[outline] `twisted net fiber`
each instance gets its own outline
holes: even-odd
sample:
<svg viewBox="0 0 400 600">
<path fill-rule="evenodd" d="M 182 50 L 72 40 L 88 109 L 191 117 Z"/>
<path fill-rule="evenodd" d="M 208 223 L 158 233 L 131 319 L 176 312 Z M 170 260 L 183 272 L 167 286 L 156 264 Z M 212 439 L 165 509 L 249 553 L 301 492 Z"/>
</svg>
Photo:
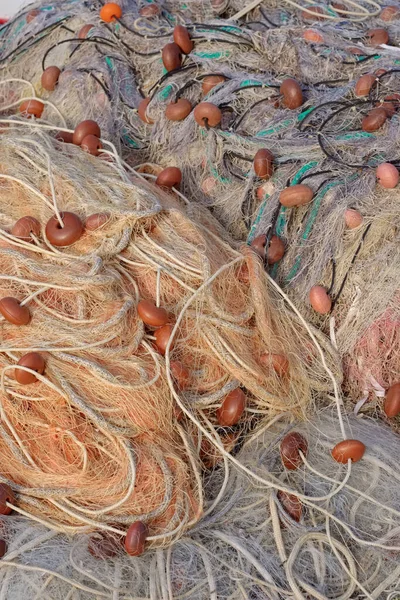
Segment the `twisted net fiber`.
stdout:
<svg viewBox="0 0 400 600">
<path fill-rule="evenodd" d="M 400 365 L 396 351 L 399 313 L 398 226 L 398 190 L 384 190 L 376 185 L 374 169 L 381 162 L 398 160 L 399 117 L 397 113 L 376 133 L 361 132 L 362 117 L 388 95 L 399 93 L 400 78 L 398 70 L 400 31 L 400 18 L 385 23 L 370 4 L 346 9 L 371 13 L 367 19 L 331 6 L 328 12 L 337 16 L 336 20 L 313 21 L 290 4 L 263 2 L 239 22 L 230 20 L 241 3 L 160 3 L 160 14 L 149 19 L 140 16 L 141 3 L 124 2 L 121 22 L 107 25 L 98 19 L 97 5 L 79 5 L 64 1 L 46 5 L 34 3 L 40 14 L 27 24 L 25 9 L 3 32 L 2 62 L 4 73 L 2 88 L 4 108 L 14 103 L 16 111 L 21 98 L 39 95 L 47 102 L 43 118 L 72 129 L 83 118 L 95 118 L 104 133 L 132 166 L 148 162 L 164 166 L 177 165 L 183 172 L 182 191 L 189 200 L 211 208 L 216 218 L 239 240 L 252 240 L 256 235 L 277 233 L 286 243 L 285 257 L 269 271 L 312 322 L 331 336 L 346 366 L 346 392 L 355 400 L 395 383 Z M 166 105 L 180 97 L 188 98 L 193 106 L 203 99 L 219 105 L 223 114 L 221 126 L 210 130 L 197 126 L 192 113 L 182 122 L 170 122 L 165 115 Z M 165 75 L 159 51 L 171 40 L 174 23 L 186 23 L 194 41 L 194 50 L 184 59 L 183 68 Z M 288 185 L 303 181 L 315 191 L 314 203 L 298 209 L 280 209 L 279 192 Z M 324 285 L 335 301 L 332 320 L 320 317 L 309 307 L 308 292 L 313 285 Z M 301 81 L 305 103 L 297 110 L 287 110 L 280 101 L 279 86 L 288 75 Z M 275 174 L 265 185 L 255 177 L 251 163 L 257 150 L 266 147 L 274 154 Z M 54 64 L 63 69 L 56 91 L 49 93 L 40 88 L 41 68 Z M 389 72 L 379 76 L 369 96 L 357 98 L 353 90 L 360 75 L 375 72 L 380 68 Z M 367 44 L 366 30 L 385 26 L 389 35 L 389 43 L 376 49 Z M 345 230 L 344 213 L 349 207 L 359 210 L 365 218 L 361 227 L 354 231 Z M 227 78 L 204 97 L 201 90 L 203 76 L 217 72 Z M 143 94 L 151 98 L 147 113 L 155 123 L 146 126 L 135 111 Z M 384 341 L 378 357 L 366 349 L 374 345 L 373 331 L 379 327 Z M 309 43 L 302 35 L 310 26 L 323 37 L 322 43 Z M 82 24 L 94 23 L 86 41 L 76 39 Z M 384 328 L 389 313 L 394 330 Z M 394 100 L 394 109 L 398 111 L 398 100 Z"/>
<path fill-rule="evenodd" d="M 365 28 L 382 25 L 379 19 L 312 24 L 325 36 L 323 45 L 311 45 L 302 38 L 305 21 L 288 6 L 263 2 L 240 27 L 227 20 L 241 5 L 163 4 L 164 12 L 154 19 L 139 19 L 139 5 L 124 2 L 122 24 L 105 25 L 98 22 L 98 6 L 55 3 L 27 24 L 25 10 L 3 33 L 1 98 L 3 201 L 0 272 L 15 279 L 2 281 L 2 294 L 26 299 L 34 317 L 23 331 L 4 324 L 1 451 L 17 498 L 15 508 L 50 526 L 52 531 L 21 517 L 4 519 L 8 553 L 1 562 L 3 598 L 23 598 L 27 584 L 36 598 L 313 598 L 395 598 L 398 585 L 398 443 L 394 434 L 370 421 L 336 418 L 326 411 L 304 423 L 293 423 L 316 403 L 328 405 L 341 377 L 337 354 L 318 330 L 329 332 L 346 369 L 345 390 L 353 400 L 373 389 L 378 397 L 398 378 L 398 191 L 376 188 L 375 164 L 398 157 L 397 115 L 373 136 L 360 133 L 361 116 L 378 101 L 398 89 L 398 74 L 385 76 L 360 107 L 354 97 L 355 80 L 363 73 L 396 66 L 397 49 L 391 46 L 375 50 L 363 44 Z M 228 79 L 207 98 L 224 109 L 221 129 L 199 129 L 191 114 L 183 123 L 169 123 L 164 116 L 166 106 L 186 84 L 196 81 L 181 93 L 195 104 L 201 100 L 201 75 L 222 72 Z M 87 232 L 75 246 L 59 251 L 45 242 L 44 226 L 50 216 L 69 209 L 82 217 L 106 211 L 111 217 L 98 232 Z M 117 547 L 129 524 L 139 518 L 150 523 L 150 544 L 159 548 L 136 560 L 119 553 L 112 561 L 95 559 L 89 549 L 95 540 L 112 539 Z M 159 51 L 171 38 L 174 20 L 207 24 L 190 30 L 196 44 L 183 69 L 160 82 L 163 73 Z M 101 124 L 105 151 L 96 160 L 53 139 L 58 128 L 73 128 L 83 118 L 94 118 Z M 164 360 L 153 348 L 153 333 L 135 315 L 138 299 L 147 298 L 168 309 L 175 334 Z M 254 252 L 233 242 L 223 227 L 240 242 L 272 229 L 288 244 L 284 260 L 267 275 Z M 292 474 L 282 471 L 278 443 L 295 424 L 309 440 L 308 464 Z M 46 354 L 46 373 L 33 390 L 19 387 L 12 378 L 13 366 L 24 352 L 36 348 Z M 215 413 L 226 393 L 240 385 L 247 390 L 247 410 L 239 426 L 228 432 L 217 427 Z M 315 175 L 304 182 L 323 194 L 311 206 L 277 213 L 279 191 L 308 173 Z M 97 42 L 68 42 L 51 49 L 44 61 L 64 68 L 57 90 L 48 95 L 40 86 L 43 56 L 54 44 L 72 38 L 87 21 L 97 24 L 88 37 Z M 354 437 L 367 443 L 367 455 L 356 465 L 339 467 L 330 458 L 331 447 L 343 437 Z M 315 283 L 332 286 L 336 321 L 317 318 L 308 306 L 308 290 Z M 288 74 L 301 80 L 306 102 L 295 112 L 276 106 L 279 85 Z M 183 170 L 182 195 L 167 195 L 147 182 L 162 167 L 174 164 Z M 275 156 L 276 171 L 272 181 L 261 188 L 250 163 L 259 147 L 268 147 Z M 7 236 L 16 220 L 30 213 L 42 223 L 41 237 L 29 245 Z M 47 102 L 43 118 L 23 127 L 15 116 L 22 98 L 37 95 Z M 300 524 L 291 520 L 280 503 L 279 489 L 296 494 L 304 506 Z M 289 375 L 282 378 L 260 360 L 264 353 L 281 353 L 289 359 Z M 180 393 L 170 373 L 171 360 L 180 360 L 191 372 L 189 389 Z M 269 275 L 279 283 L 317 328 L 306 327 L 298 314 L 289 313 Z M 358 208 L 365 218 L 361 229 L 345 231 L 343 216 L 347 207 Z M 148 112 L 156 122 L 145 126 L 135 112 L 142 93 L 153 95 Z M 350 104 L 323 129 L 323 139 L 332 159 L 320 147 L 318 130 L 344 99 Z M 253 440 L 236 456 L 241 436 L 256 427 Z M 224 449 L 224 467 L 204 474 L 219 461 L 217 446 Z M 398 20 L 388 26 L 392 45 L 398 38 Z M 177 424 L 175 400 L 186 414 Z M 348 49 L 353 44 L 363 52 L 361 59 Z M 200 205 L 211 207 L 222 227 Z M 281 25 L 271 27 L 264 15 Z M 138 33 L 164 37 L 144 39 Z M 212 20 L 219 11 L 225 19 Z"/>
<path fill-rule="evenodd" d="M 246 597 L 261 599 L 297 598 L 346 599 L 352 598 L 395 599 L 399 593 L 400 571 L 398 562 L 399 544 L 398 441 L 396 435 L 376 421 L 354 417 L 346 420 L 346 433 L 366 442 L 368 448 L 363 460 L 351 466 L 337 465 L 330 456 L 330 448 L 341 437 L 336 418 L 329 410 L 319 413 L 307 422 L 297 423 L 285 415 L 268 422 L 269 426 L 249 440 L 236 458 L 242 468 L 230 468 L 229 478 L 224 477 L 227 466 L 213 471 L 206 481 L 209 503 L 221 496 L 213 510 L 189 533 L 168 549 L 158 549 L 138 558 L 129 558 L 115 546 L 116 555 L 113 559 L 95 558 L 88 549 L 96 535 L 80 534 L 73 539 L 46 529 L 24 518 L 8 517 L 2 521 L 2 534 L 9 544 L 9 549 L 0 563 L 1 594 L 13 600 L 28 590 L 31 598 L 64 598 L 87 599 L 93 598 L 132 599 L 144 598 L 239 599 Z M 279 442 L 288 431 L 299 431 L 307 438 L 309 449 L 303 465 L 298 471 L 284 472 L 279 455 Z M 292 491 L 301 498 L 302 514 L 299 522 L 292 519 L 281 504 L 278 488 Z M 261 480 L 257 483 L 243 472 L 243 467 L 251 469 Z"/>
<path fill-rule="evenodd" d="M 1 481 L 10 483 L 17 494 L 17 508 L 62 531 L 99 528 L 124 533 L 129 524 L 138 519 L 148 521 L 157 543 L 168 543 L 201 516 L 203 499 L 199 455 L 201 436 L 191 443 L 192 427 L 177 426 L 165 359 L 153 347 L 153 334 L 136 315 L 138 300 L 149 299 L 169 310 L 171 324 L 179 317 L 168 359 L 181 361 L 191 375 L 186 393 L 175 392 L 188 411 L 201 419 L 209 431 L 214 432 L 216 410 L 229 391 L 243 385 L 248 396 L 248 410 L 238 430 L 252 427 L 255 417 L 290 410 L 300 415 L 321 394 L 333 385 L 305 328 L 296 316 L 290 313 L 267 283 L 260 259 L 245 247 L 242 253 L 219 237 L 219 226 L 208 213 L 196 210 L 196 221 L 190 219 L 172 197 L 118 164 L 116 155 L 111 162 L 86 155 L 80 148 L 62 144 L 37 127 L 15 120 L 1 136 L 1 198 L 0 297 L 13 296 L 28 306 L 32 316 L 30 324 L 21 328 L 2 320 L 1 364 L 2 372 L 0 451 L 3 463 Z M 110 219 L 98 231 L 87 231 L 75 245 L 61 250 L 49 244 L 43 226 L 55 212 L 62 216 L 65 211 L 76 212 L 83 220 L 92 214 L 107 213 Z M 46 359 L 46 372 L 34 386 L 22 386 L 14 380 L 14 364 L 28 351 L 40 351 Z M 42 224 L 41 234 L 31 244 L 9 234 L 16 220 L 29 214 Z M 289 362 L 290 376 L 279 377 L 272 367 L 272 354 L 284 354 Z M 340 371 L 331 345 L 318 334 L 332 372 L 340 379 Z M 267 351 L 271 357 L 270 365 L 260 360 Z"/>
</svg>

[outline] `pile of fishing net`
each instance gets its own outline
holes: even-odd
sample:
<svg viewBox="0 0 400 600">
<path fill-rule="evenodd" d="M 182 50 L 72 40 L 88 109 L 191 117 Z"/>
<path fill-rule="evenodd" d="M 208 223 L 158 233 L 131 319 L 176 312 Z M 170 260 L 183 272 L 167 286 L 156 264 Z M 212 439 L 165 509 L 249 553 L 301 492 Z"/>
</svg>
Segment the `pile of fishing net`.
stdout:
<svg viewBox="0 0 400 600">
<path fill-rule="evenodd" d="M 32 4 L 2 29 L 2 114 L 31 111 L 52 123 L 72 129 L 83 119 L 94 119 L 100 126 L 103 138 L 110 140 L 128 163 L 156 177 L 162 168 L 176 167 L 170 185 L 179 186 L 188 203 L 206 206 L 237 240 L 254 243 L 265 259 L 265 267 L 305 316 L 331 338 L 345 366 L 345 392 L 354 401 L 379 396 L 396 381 L 398 369 L 400 273 L 396 266 L 399 258 L 398 169 L 400 77 L 399 69 L 400 13 L 396 5 L 381 6 L 377 3 L 319 5 L 316 15 L 312 5 L 302 11 L 293 3 L 260 2 L 239 19 L 239 3 L 121 3 L 118 11 L 109 4 L 63 2 Z M 377 174 L 377 167 L 390 164 L 386 180 Z M 379 349 L 374 341 L 379 330 Z"/>
<path fill-rule="evenodd" d="M 346 433 L 365 443 L 367 449 L 361 461 L 348 466 L 333 462 L 331 451 L 341 436 L 336 414 L 324 410 L 307 422 L 296 422 L 284 415 L 268 422 L 267 426 L 251 438 L 235 458 L 235 466 L 226 466 L 210 475 L 207 484 L 210 508 L 200 523 L 187 535 L 167 549 L 151 550 L 141 557 L 128 557 L 122 550 L 118 537 L 81 534 L 72 539 L 48 530 L 24 518 L 7 517 L 2 522 L 2 535 L 9 545 L 8 553 L 0 563 L 1 592 L 5 598 L 89 599 L 94 598 L 126 599 L 147 598 L 155 599 L 186 598 L 200 600 L 219 599 L 342 598 L 396 599 L 400 593 L 399 540 L 399 446 L 397 436 L 384 426 L 364 418 L 350 418 L 344 425 Z M 281 451 L 286 439 L 295 434 L 302 437 L 306 444 L 295 469 L 289 471 L 282 466 Z"/>
<path fill-rule="evenodd" d="M 3 466 L 0 479 L 15 491 L 17 509 L 66 532 L 90 526 L 123 533 L 134 520 L 148 521 L 155 541 L 179 535 L 202 515 L 201 452 L 208 454 L 190 421 L 195 417 L 216 439 L 233 425 L 237 434 L 256 425 L 258 418 L 288 410 L 299 415 L 340 380 L 340 365 L 329 342 L 290 309 L 264 272 L 258 256 L 246 247 L 237 249 L 225 239 L 214 219 L 204 211 L 195 211 L 196 220 L 189 217 L 181 200 L 123 166 L 116 153 L 107 162 L 49 136 L 39 122 L 28 125 L 18 117 L 1 135 L 1 189 L 2 207 L 0 236 L 2 340 L 0 348 L 2 373 L 0 451 Z"/>
<path fill-rule="evenodd" d="M 399 553 L 398 437 L 384 425 L 364 417 L 343 417 L 346 408 L 358 412 L 367 399 L 370 415 L 394 417 L 400 412 L 399 201 L 400 12 L 372 1 L 300 6 L 292 1 L 248 3 L 230 1 L 83 3 L 65 1 L 32 3 L 0 30 L 0 196 L 0 291 L 1 335 L 0 511 L 4 513 L 0 537 L 1 599 L 50 598 L 171 599 L 395 598 L 400 584 Z"/>
</svg>

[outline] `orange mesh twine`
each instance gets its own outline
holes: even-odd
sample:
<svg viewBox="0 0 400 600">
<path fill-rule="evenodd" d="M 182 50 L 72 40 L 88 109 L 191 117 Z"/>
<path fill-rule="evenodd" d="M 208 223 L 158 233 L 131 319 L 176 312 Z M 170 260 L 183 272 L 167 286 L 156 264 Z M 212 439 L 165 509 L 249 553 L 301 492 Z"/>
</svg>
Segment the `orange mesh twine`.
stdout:
<svg viewBox="0 0 400 600">
<path fill-rule="evenodd" d="M 248 408 L 234 432 L 242 432 L 271 415 L 291 410 L 301 416 L 316 396 L 332 389 L 318 354 L 310 352 L 310 336 L 298 318 L 289 311 L 269 283 L 259 258 L 247 248 L 236 249 L 207 211 L 194 208 L 190 219 L 178 198 L 145 181 L 111 152 L 112 161 L 93 157 L 74 146 L 61 144 L 41 129 L 18 122 L 1 136 L 0 194 L 3 210 L 0 216 L 0 297 L 11 296 L 28 305 L 32 318 L 28 326 L 18 327 L 2 320 L 0 353 L 2 372 L 0 446 L 2 481 L 10 484 L 17 495 L 16 510 L 61 531 L 103 529 L 123 535 L 131 522 L 141 520 L 148 522 L 154 545 L 169 544 L 200 518 L 203 509 L 202 464 L 205 455 L 203 439 L 186 417 L 179 424 L 163 357 L 154 346 L 154 331 L 139 320 L 136 308 L 140 299 L 149 299 L 168 310 L 171 325 L 184 313 L 171 345 L 171 358 L 181 362 L 191 372 L 187 390 L 178 392 L 188 411 L 218 438 L 217 410 L 227 393 L 239 386 L 246 390 Z M 109 219 L 99 230 L 87 231 L 75 245 L 60 249 L 51 245 L 45 237 L 45 224 L 56 213 L 76 212 L 82 220 L 95 213 L 108 213 Z M 46 371 L 34 385 L 22 386 L 14 380 L 14 365 L 28 351 L 39 351 L 46 359 Z M 41 235 L 28 242 L 14 237 L 10 232 L 15 221 L 29 214 L 41 223 Z M 265 358 L 265 353 L 286 355 L 289 365 L 288 374 L 279 376 Z M 315 331 L 331 368 L 340 380 L 337 358 L 328 341 Z"/>
<path fill-rule="evenodd" d="M 399 303 L 396 295 L 393 300 L 393 306 L 389 307 L 380 318 L 375 321 L 365 332 L 355 347 L 354 354 L 349 354 L 346 358 L 344 369 L 346 376 L 347 385 L 353 387 L 350 392 L 354 397 L 357 391 L 362 390 L 365 397 L 383 397 L 387 389 L 398 381 L 400 369 L 400 320 L 395 307 Z"/>
</svg>

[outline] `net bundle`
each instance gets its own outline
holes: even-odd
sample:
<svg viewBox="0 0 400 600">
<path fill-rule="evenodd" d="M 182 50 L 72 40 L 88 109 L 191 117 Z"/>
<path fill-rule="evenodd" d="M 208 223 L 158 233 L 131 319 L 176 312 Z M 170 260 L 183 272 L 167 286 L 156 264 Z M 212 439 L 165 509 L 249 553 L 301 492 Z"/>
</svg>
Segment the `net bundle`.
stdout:
<svg viewBox="0 0 400 600">
<path fill-rule="evenodd" d="M 399 279 L 398 268 L 398 124 L 399 94 L 398 49 L 400 20 L 396 5 L 381 6 L 373 2 L 357 5 L 324 5 L 303 7 L 293 4 L 260 3 L 238 19 L 237 4 L 121 2 L 121 15 L 108 19 L 100 5 L 80 5 L 63 1 L 49 6 L 37 3 L 24 10 L 2 30 L 3 112 L 20 110 L 23 99 L 39 97 L 44 109 L 42 118 L 72 129 L 83 119 L 93 119 L 130 165 L 141 166 L 150 174 L 158 175 L 161 167 L 180 169 L 181 191 L 189 203 L 209 207 L 223 226 L 237 239 L 253 245 L 264 258 L 266 269 L 313 324 L 330 336 L 345 365 L 345 391 L 353 401 L 369 398 L 374 404 L 397 379 L 398 364 Z M 42 76 L 55 67 L 60 71 L 49 84 Z M 379 354 L 373 352 L 375 330 L 381 332 Z"/>
<path fill-rule="evenodd" d="M 167 549 L 151 550 L 142 557 L 127 557 L 120 547 L 117 538 L 101 538 L 96 534 L 79 534 L 73 538 L 50 531 L 29 520 L 11 516 L 3 520 L 2 535 L 9 545 L 7 554 L 0 563 L 1 593 L 12 600 L 29 590 L 31 597 L 88 599 L 95 598 L 125 599 L 142 598 L 239 599 L 247 596 L 260 600 L 266 598 L 326 598 L 333 599 L 367 598 L 376 600 L 395 599 L 399 593 L 400 570 L 398 563 L 399 543 L 398 436 L 384 426 L 370 419 L 349 417 L 344 424 L 346 433 L 365 443 L 366 449 L 363 459 L 351 466 L 335 463 L 330 453 L 341 435 L 337 417 L 328 410 L 319 413 L 308 422 L 299 422 L 284 416 L 271 421 L 251 439 L 235 457 L 237 464 L 213 471 L 206 482 L 209 508 L 204 519 L 190 532 Z M 294 432 L 307 442 L 296 470 L 288 470 L 282 466 L 282 443 Z"/>
<path fill-rule="evenodd" d="M 0 138 L 2 211 L 0 236 L 2 337 L 1 350 L 1 433 L 2 479 L 17 495 L 9 502 L 22 512 L 63 531 L 98 528 L 123 534 L 134 520 L 151 523 L 151 538 L 160 544 L 168 543 L 198 520 L 202 513 L 201 459 L 211 452 L 191 425 L 191 419 L 200 419 L 212 439 L 229 441 L 228 436 L 254 427 L 260 417 L 288 410 L 300 415 L 320 395 L 332 389 L 341 376 L 336 354 L 329 342 L 290 309 L 264 273 L 260 259 L 249 249 L 238 250 L 222 234 L 212 217 L 201 210 L 192 221 L 179 197 L 163 190 L 123 164 L 112 152 L 96 158 L 49 135 L 41 125 L 28 125 L 16 116 Z"/>
<path fill-rule="evenodd" d="M 1 342 L 0 509 L 15 514 L 3 518 L 0 545 L 1 598 L 13 600 L 29 593 L 33 598 L 265 599 L 395 599 L 399 585 L 398 550 L 398 442 L 395 433 L 370 419 L 341 416 L 343 401 L 357 413 L 367 400 L 368 412 L 394 418 L 400 410 L 398 391 L 399 351 L 398 70 L 399 13 L 374 2 L 347 5 L 279 3 L 197 2 L 171 2 L 79 3 L 33 3 L 1 29 L 0 152 L 0 274 Z"/>
</svg>

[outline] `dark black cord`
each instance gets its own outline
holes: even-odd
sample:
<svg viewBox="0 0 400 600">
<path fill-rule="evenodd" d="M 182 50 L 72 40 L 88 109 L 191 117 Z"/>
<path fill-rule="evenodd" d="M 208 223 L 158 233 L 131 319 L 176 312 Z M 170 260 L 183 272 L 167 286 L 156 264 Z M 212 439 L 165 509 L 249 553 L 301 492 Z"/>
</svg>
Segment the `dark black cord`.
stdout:
<svg viewBox="0 0 400 600">
<path fill-rule="evenodd" d="M 250 162 L 251 163 L 253 162 L 253 158 L 249 158 L 242 155 L 231 150 L 227 150 L 227 154 L 230 156 L 237 158 L 246 162 Z"/>
<path fill-rule="evenodd" d="M 261 81 L 260 84 L 251 84 L 244 86 L 239 87 L 232 91 L 231 93 L 236 93 L 242 91 L 242 90 L 258 88 L 256 89 L 279 89 L 280 87 L 280 83 L 279 85 L 273 84 L 263 84 Z"/>
<path fill-rule="evenodd" d="M 318 110 L 324 107 L 329 106 L 351 106 L 351 104 L 347 102 L 339 101 L 328 101 L 313 108 L 304 118 L 299 124 L 298 126 L 298 130 L 302 132 L 304 131 L 303 127 L 306 126 L 308 121 L 313 114 Z"/>
<path fill-rule="evenodd" d="M 350 265 L 343 280 L 338 292 L 332 303 L 331 312 L 333 312 L 334 308 L 340 297 L 342 293 L 351 269 L 352 268 L 359 253 L 361 249 L 367 234 L 371 226 L 371 222 L 366 228 L 363 234 L 357 249 L 354 255 Z"/>
<path fill-rule="evenodd" d="M 341 112 L 348 109 L 350 106 L 345 106 L 336 111 L 331 115 L 322 123 L 317 132 L 317 139 L 320 147 L 326 156 L 335 162 L 344 166 L 351 168 L 369 168 L 369 166 L 365 164 L 351 164 L 347 163 L 333 155 L 328 152 L 324 145 L 323 140 L 323 129 L 327 123 Z M 361 104 L 368 104 L 369 102 L 364 101 L 360 100 L 360 101 L 352 103 L 351 107 Z"/>
<path fill-rule="evenodd" d="M 316 176 L 326 174 L 330 174 L 332 173 L 332 169 L 328 169 L 330 170 L 317 171 L 317 172 L 308 173 L 304 175 L 299 179 L 297 183 L 299 184 L 306 180 L 307 179 Z"/>
<path fill-rule="evenodd" d="M 268 29 L 269 29 L 268 25 L 264 23 L 261 21 L 250 21 L 243 23 L 242 27 L 243 26 L 254 25 L 260 25 Z"/>
<path fill-rule="evenodd" d="M 264 20 L 274 28 L 276 28 L 280 27 L 280 24 L 276 24 L 271 21 L 267 16 L 263 8 L 260 5 L 259 10 Z"/>
<path fill-rule="evenodd" d="M 13 21 L 9 21 L 6 23 L 2 25 L 4 26 L 0 27 L 0 37 L 2 33 L 2 32 L 9 28 L 10 27 L 14 24 L 16 19 L 11 20 Z"/>
<path fill-rule="evenodd" d="M 180 98 L 185 91 L 194 85 L 201 82 L 204 78 L 211 76 L 221 76 L 225 78 L 227 80 L 231 79 L 225 75 L 221 73 L 208 73 L 206 74 L 200 75 L 193 79 L 187 82 L 180 88 L 178 90 L 175 95 L 175 102 Z"/>
<path fill-rule="evenodd" d="M 354 62 L 349 62 L 343 61 L 342 64 L 345 65 L 352 65 L 366 62 L 374 59 L 379 57 L 378 53 L 373 55 L 366 56 L 355 60 Z M 323 58 L 327 58 L 329 57 L 325 57 Z"/>
<path fill-rule="evenodd" d="M 233 165 L 230 158 L 230 155 L 235 156 L 235 154 L 231 152 L 225 152 L 222 159 L 223 164 L 226 171 L 232 176 L 240 181 L 244 181 L 246 179 L 244 175 L 241 173 L 239 173 L 233 169 Z M 229 165 L 228 163 L 229 160 Z"/>
<path fill-rule="evenodd" d="M 53 23 L 28 38 L 7 55 L 3 58 L 0 59 L 0 63 L 4 62 L 20 50 L 27 44 L 31 41 L 33 41 L 32 45 L 28 47 L 31 47 L 43 39 L 46 36 L 40 36 L 38 35 L 49 30 L 53 30 L 62 25 L 66 21 L 72 18 L 68 16 L 56 23 Z"/>
<path fill-rule="evenodd" d="M 161 15 L 166 19 L 171 28 L 173 28 L 175 25 L 170 19 L 168 14 L 163 8 L 161 11 Z"/>
<path fill-rule="evenodd" d="M 105 38 L 101 38 L 95 37 L 97 38 L 87 38 L 83 39 L 77 38 L 72 38 L 58 42 L 49 48 L 48 48 L 43 57 L 42 62 L 42 70 L 45 71 L 45 62 L 47 57 L 53 49 L 63 44 L 68 43 L 75 42 L 81 45 L 84 43 L 101 43 L 109 46 L 115 48 L 115 44 Z"/>
<path fill-rule="evenodd" d="M 164 74 L 149 90 L 149 94 L 151 99 L 157 91 L 161 84 L 169 78 L 176 74 L 185 72 L 192 69 L 196 68 L 198 66 L 195 64 L 188 64 L 190 65 L 181 66 Z"/>
<path fill-rule="evenodd" d="M 231 127 L 234 131 L 236 131 L 240 124 L 248 113 L 254 108 L 258 105 L 264 102 L 266 102 L 276 97 L 267 97 L 269 98 L 264 98 L 254 103 L 244 111 L 237 121 L 234 122 Z"/>
<path fill-rule="evenodd" d="M 332 265 L 332 273 L 331 284 L 327 292 L 327 293 L 329 297 L 334 287 L 336 272 L 336 263 L 334 259 L 331 259 Z"/>
<path fill-rule="evenodd" d="M 325 80 L 313 83 L 312 85 L 315 86 L 324 85 L 328 85 L 330 82 L 331 84 L 338 83 L 349 82 L 349 78 L 342 78 L 344 79 L 326 80 Z"/>
<path fill-rule="evenodd" d="M 177 102 L 181 96 L 182 96 L 185 91 L 197 83 L 199 83 L 198 80 L 194 79 L 192 79 L 184 84 L 176 93 L 174 100 L 174 102 Z"/>
<path fill-rule="evenodd" d="M 161 50 L 157 50 L 153 52 L 141 52 L 136 50 L 130 46 L 120 38 L 117 36 L 115 36 L 118 41 L 119 42 L 128 50 L 132 53 L 137 55 L 140 56 L 146 57 L 151 56 L 161 55 Z"/>
<path fill-rule="evenodd" d="M 314 194 L 314 198 L 318 193 L 325 185 L 329 180 L 329 178 L 321 182 L 319 186 L 315 189 Z"/>
<path fill-rule="evenodd" d="M 104 83 L 95 75 L 91 69 L 87 68 L 78 68 L 77 71 L 87 73 L 98 83 L 105 93 L 110 101 L 112 100 L 112 97 L 110 92 Z"/>
<path fill-rule="evenodd" d="M 373 54 L 375 55 L 363 56 L 362 58 L 356 59 L 356 57 L 354 61 L 342 61 L 343 66 L 344 65 L 348 65 L 352 66 L 369 61 L 380 56 L 377 54 Z M 317 56 L 322 59 L 327 60 L 331 58 L 331 56 L 326 56 L 320 53 L 316 48 L 314 44 L 309 44 L 309 47 L 312 52 Z M 319 48 L 323 47 L 327 49 L 331 48 L 328 46 L 319 44 Z"/>
<path fill-rule="evenodd" d="M 61 29 L 63 29 L 71 33 L 75 33 L 75 31 L 68 27 L 63 24 L 62 26 L 61 24 Z"/>
</svg>

